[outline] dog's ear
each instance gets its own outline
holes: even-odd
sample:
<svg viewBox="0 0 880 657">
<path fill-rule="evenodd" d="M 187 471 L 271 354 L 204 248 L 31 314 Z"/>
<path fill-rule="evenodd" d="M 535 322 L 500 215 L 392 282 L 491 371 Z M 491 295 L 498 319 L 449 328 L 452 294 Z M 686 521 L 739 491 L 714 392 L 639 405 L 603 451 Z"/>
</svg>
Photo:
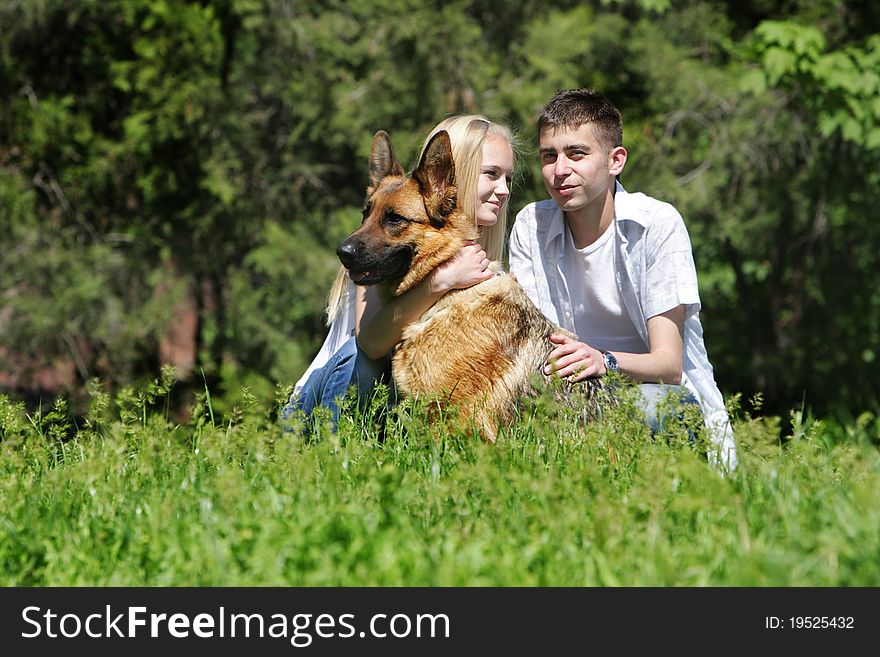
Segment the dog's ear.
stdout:
<svg viewBox="0 0 880 657">
<path fill-rule="evenodd" d="M 375 189 L 383 178 L 390 175 L 402 176 L 405 175 L 402 168 L 395 158 L 392 144 L 388 133 L 380 130 L 374 135 L 369 162 L 369 169 L 371 188 L 370 193 Z"/>
<path fill-rule="evenodd" d="M 430 141 L 425 149 L 418 166 L 412 175 L 419 185 L 422 194 L 425 198 L 427 210 L 432 223 L 441 227 L 445 224 L 446 217 L 455 209 L 457 202 L 455 185 L 455 169 L 450 138 L 446 130 L 440 130 Z"/>
</svg>

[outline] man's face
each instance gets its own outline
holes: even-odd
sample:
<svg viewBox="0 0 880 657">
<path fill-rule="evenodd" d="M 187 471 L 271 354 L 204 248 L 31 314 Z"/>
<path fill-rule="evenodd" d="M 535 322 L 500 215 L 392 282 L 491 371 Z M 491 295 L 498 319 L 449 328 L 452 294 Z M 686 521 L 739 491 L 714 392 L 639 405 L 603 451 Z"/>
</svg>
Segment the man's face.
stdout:
<svg viewBox="0 0 880 657">
<path fill-rule="evenodd" d="M 597 202 L 604 203 L 605 194 L 613 182 L 612 159 L 608 150 L 599 144 L 590 125 L 585 124 L 576 129 L 566 128 L 546 128 L 541 131 L 539 141 L 542 175 L 547 191 L 563 211 L 575 212 Z"/>
</svg>

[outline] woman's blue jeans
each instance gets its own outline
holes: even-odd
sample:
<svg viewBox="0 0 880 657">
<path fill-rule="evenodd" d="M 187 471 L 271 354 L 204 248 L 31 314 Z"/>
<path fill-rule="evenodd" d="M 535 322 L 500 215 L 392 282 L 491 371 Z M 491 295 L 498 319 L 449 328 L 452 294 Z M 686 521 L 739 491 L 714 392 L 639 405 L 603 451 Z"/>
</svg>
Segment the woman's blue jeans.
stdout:
<svg viewBox="0 0 880 657">
<path fill-rule="evenodd" d="M 334 353 L 323 367 L 314 370 L 297 396 L 292 396 L 281 412 L 281 420 L 288 420 L 297 411 L 302 411 L 308 418 L 318 406 L 328 407 L 332 414 L 334 429 L 338 423 L 339 411 L 338 401 L 352 386 L 356 387 L 358 402 L 363 407 L 380 380 L 388 383 L 390 390 L 389 394 L 393 397 L 393 385 L 391 377 L 391 359 L 389 355 L 376 359 L 371 359 L 359 348 L 355 337 L 351 337 Z"/>
</svg>

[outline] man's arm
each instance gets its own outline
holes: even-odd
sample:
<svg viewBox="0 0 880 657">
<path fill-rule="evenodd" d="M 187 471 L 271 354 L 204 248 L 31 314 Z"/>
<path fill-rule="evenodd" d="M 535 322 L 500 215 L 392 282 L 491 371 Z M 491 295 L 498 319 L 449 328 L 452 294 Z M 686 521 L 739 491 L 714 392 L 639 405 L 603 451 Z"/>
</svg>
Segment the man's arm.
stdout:
<svg viewBox="0 0 880 657">
<path fill-rule="evenodd" d="M 683 366 L 683 331 L 686 306 L 681 305 L 668 311 L 647 319 L 650 352 L 646 354 L 636 354 L 613 351 L 622 372 L 639 383 L 656 382 L 678 385 L 681 381 Z M 550 339 L 558 345 L 550 355 L 544 372 L 548 374 L 555 370 L 560 377 L 570 376 L 573 381 L 604 375 L 606 371 L 602 352 L 581 341 L 557 333 Z"/>
<path fill-rule="evenodd" d="M 509 266 L 510 272 L 532 301 L 538 304 L 534 274 L 532 270 L 531 255 L 528 245 L 528 238 L 524 228 L 526 219 L 520 219 L 524 212 L 523 210 L 517 217 L 512 230 L 508 244 Z"/>
</svg>

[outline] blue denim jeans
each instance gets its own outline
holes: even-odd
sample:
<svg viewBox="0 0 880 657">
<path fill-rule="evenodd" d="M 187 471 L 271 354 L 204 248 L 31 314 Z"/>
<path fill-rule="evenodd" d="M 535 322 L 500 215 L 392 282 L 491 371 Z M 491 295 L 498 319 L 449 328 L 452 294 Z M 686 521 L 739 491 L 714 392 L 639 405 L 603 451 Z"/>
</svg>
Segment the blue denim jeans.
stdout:
<svg viewBox="0 0 880 657">
<path fill-rule="evenodd" d="M 378 359 L 371 359 L 363 353 L 357 344 L 355 337 L 351 337 L 330 358 L 324 366 L 313 371 L 302 388 L 298 396 L 292 396 L 281 412 L 281 420 L 288 420 L 297 411 L 302 411 L 309 418 L 316 407 L 321 406 L 329 408 L 332 414 L 334 430 L 338 422 L 339 412 L 338 399 L 346 394 L 351 386 L 356 386 L 358 402 L 362 405 L 366 402 L 379 381 L 386 381 L 391 389 L 389 394 L 393 396 L 393 385 L 391 377 L 391 361 L 390 354 Z"/>
<path fill-rule="evenodd" d="M 638 388 L 639 396 L 636 401 L 636 406 L 644 413 L 646 424 L 650 427 L 652 435 L 664 430 L 669 421 L 674 418 L 683 419 L 684 409 L 688 406 L 695 406 L 700 409 L 699 402 L 689 390 L 683 386 L 660 384 L 640 384 Z M 696 437 L 691 427 L 687 427 L 690 441 L 696 444 Z"/>
</svg>

